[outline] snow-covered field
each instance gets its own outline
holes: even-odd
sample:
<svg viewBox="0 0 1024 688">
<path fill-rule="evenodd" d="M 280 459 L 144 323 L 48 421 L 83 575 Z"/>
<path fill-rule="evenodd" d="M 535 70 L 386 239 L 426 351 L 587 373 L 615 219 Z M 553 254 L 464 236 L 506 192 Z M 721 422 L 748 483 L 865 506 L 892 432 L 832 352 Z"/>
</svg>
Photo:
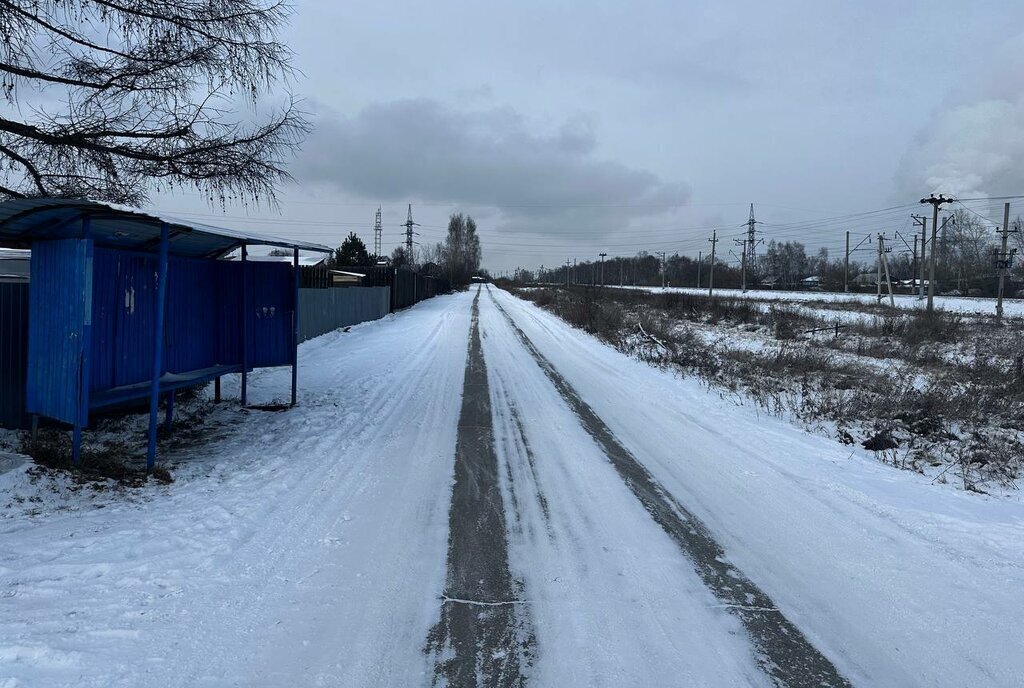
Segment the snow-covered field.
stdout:
<svg viewBox="0 0 1024 688">
<path fill-rule="evenodd" d="M 453 470 L 474 292 L 436 298 L 389 318 L 309 341 L 300 348 L 300 407 L 281 413 L 253 412 L 179 460 L 174 484 L 114 492 L 74 491 L 51 477 L 32 479 L 25 465 L 0 475 L 0 686 L 430 686 L 436 672 L 424 645 L 443 603 L 522 604 L 536 637 L 526 683 L 537 686 L 726 686 L 771 684 L 741 614 L 707 586 L 690 558 L 641 504 L 573 408 L 518 337 L 512 322 L 670 496 L 706 525 L 728 563 L 766 593 L 779 611 L 855 686 L 1018 686 L 1024 670 L 1024 506 L 1019 498 L 968 494 L 883 466 L 867 455 L 720 397 L 695 382 L 637 362 L 508 293 L 484 289 L 479 299 L 479 321 L 508 541 L 508 567 L 523 587 L 519 600 L 443 601 Z M 252 376 L 255 402 L 286 389 L 287 369 Z"/>
<path fill-rule="evenodd" d="M 750 290 L 745 293 L 737 289 L 715 289 L 715 296 L 798 303 L 807 302 L 833 302 L 872 305 L 879 303 L 875 294 L 769 290 Z M 982 315 L 996 315 L 996 299 L 991 298 L 945 296 L 934 296 L 935 306 L 943 310 Z M 663 291 L 705 295 L 709 292 L 706 288 L 684 287 L 627 287 L 621 288 L 632 289 L 639 289 L 656 293 Z M 910 295 L 898 294 L 893 297 L 897 308 L 906 309 L 922 309 L 926 307 L 926 301 Z M 1024 299 L 1004 299 L 1004 316 L 1024 317 Z M 887 292 L 880 304 L 885 307 L 890 306 Z"/>
</svg>

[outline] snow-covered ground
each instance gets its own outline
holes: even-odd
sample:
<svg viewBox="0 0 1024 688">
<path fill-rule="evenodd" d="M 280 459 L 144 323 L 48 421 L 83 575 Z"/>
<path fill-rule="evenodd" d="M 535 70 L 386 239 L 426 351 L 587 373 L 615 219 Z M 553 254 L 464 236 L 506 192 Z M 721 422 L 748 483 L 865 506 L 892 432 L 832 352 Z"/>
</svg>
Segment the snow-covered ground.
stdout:
<svg viewBox="0 0 1024 688">
<path fill-rule="evenodd" d="M 1017 612 L 1024 604 L 1024 507 L 1019 498 L 980 497 L 933 484 L 920 476 L 893 471 L 862 452 L 801 431 L 787 422 L 719 398 L 692 379 L 681 379 L 619 353 L 537 307 L 507 295 L 498 296 L 530 338 L 659 480 L 713 530 L 733 563 L 760 585 L 799 627 L 858 686 L 1015 686 L 1024 674 L 1024 620 Z"/>
<path fill-rule="evenodd" d="M 803 302 L 843 302 L 867 305 L 875 305 L 879 303 L 875 294 L 771 290 L 751 290 L 745 293 L 737 289 L 715 289 L 715 296 L 798 303 Z M 995 315 L 996 307 L 996 298 L 942 296 L 935 296 L 934 301 L 936 307 L 945 310 L 972 314 Z M 706 288 L 684 287 L 627 287 L 622 288 L 643 290 L 655 293 L 662 292 L 674 292 L 705 295 L 709 292 Z M 923 309 L 926 305 L 926 300 L 921 300 L 916 296 L 898 294 L 893 297 L 897 308 L 908 309 Z M 1024 317 L 1024 299 L 1004 299 L 1004 316 Z M 881 305 L 887 307 L 889 303 L 888 294 L 884 294 Z"/>
<path fill-rule="evenodd" d="M 0 686 L 313 686 L 406 686 L 420 684 L 429 668 L 420 647 L 436 615 L 444 577 L 448 499 L 469 319 L 466 298 L 436 298 L 398 315 L 312 340 L 301 346 L 299 407 L 282 413 L 258 413 L 199 449 L 175 470 L 175 484 L 133 491 L 130 498 L 91 497 L 89 489 L 59 497 L 45 480 L 32 485 L 23 468 L 0 477 Z M 288 389 L 289 369 L 257 371 L 250 379 L 251 397 L 256 404 Z M 42 500 L 3 509 L 14 498 Z"/>
<path fill-rule="evenodd" d="M 773 604 L 852 684 L 866 686 L 1018 686 L 1024 666 L 1024 507 L 1019 498 L 972 495 L 879 465 L 870 457 L 718 396 L 695 382 L 637 362 L 508 293 L 485 288 L 479 298 L 479 324 L 508 537 L 508 568 L 523 587 L 518 600 L 443 600 L 456 441 L 466 429 L 459 420 L 474 292 L 432 299 L 396 315 L 301 345 L 300 406 L 282 413 L 253 412 L 177 461 L 174 484 L 117 492 L 73 491 L 52 477 L 32 480 L 25 466 L 0 475 L 0 686 L 429 686 L 436 674 L 425 641 L 446 603 L 505 604 L 523 605 L 536 643 L 524 677 L 534 686 L 710 686 L 771 685 L 741 612 L 718 595 L 610 462 L 605 444 L 616 441 L 717 540 L 726 562 L 770 597 Z M 513 323 L 615 436 L 600 443 L 515 332 Z M 287 389 L 287 369 L 260 372 L 251 379 L 255 402 Z"/>
</svg>

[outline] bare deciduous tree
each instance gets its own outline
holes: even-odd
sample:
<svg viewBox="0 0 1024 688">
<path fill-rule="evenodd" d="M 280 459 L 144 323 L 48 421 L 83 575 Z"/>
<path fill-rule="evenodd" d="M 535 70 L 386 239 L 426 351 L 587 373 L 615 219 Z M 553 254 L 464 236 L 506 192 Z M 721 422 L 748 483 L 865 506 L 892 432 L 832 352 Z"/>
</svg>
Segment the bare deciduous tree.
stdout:
<svg viewBox="0 0 1024 688">
<path fill-rule="evenodd" d="M 0 0 L 0 195 L 18 197 L 42 195 L 87 196 L 101 200 L 138 204 L 146 199 L 148 190 L 192 186 L 220 203 L 236 198 L 273 201 L 276 185 L 288 176 L 280 159 L 300 142 L 309 127 L 291 95 L 273 112 L 260 117 L 261 97 L 289 80 L 291 52 L 274 37 L 291 12 L 289 4 L 272 0 Z"/>
<path fill-rule="evenodd" d="M 482 252 L 476 224 L 472 217 L 464 216 L 459 212 L 450 216 L 447 235 L 443 244 L 440 248 L 450 281 L 454 285 L 466 285 L 479 270 L 482 257 Z"/>
</svg>

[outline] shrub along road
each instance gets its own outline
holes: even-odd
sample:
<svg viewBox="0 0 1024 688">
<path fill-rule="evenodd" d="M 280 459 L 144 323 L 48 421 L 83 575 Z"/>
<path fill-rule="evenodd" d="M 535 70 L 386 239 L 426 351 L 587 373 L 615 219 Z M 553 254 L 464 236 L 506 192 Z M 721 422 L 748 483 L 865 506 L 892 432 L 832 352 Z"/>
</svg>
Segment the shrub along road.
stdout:
<svg viewBox="0 0 1024 688">
<path fill-rule="evenodd" d="M 539 309 L 492 287 L 433 300 L 392 317 L 308 342 L 300 349 L 306 374 L 300 406 L 286 413 L 243 415 L 195 455 L 178 456 L 173 485 L 94 495 L 70 491 L 61 479 L 16 469 L 0 476 L 0 488 L 12 503 L 0 520 L 0 685 L 97 686 L 458 685 L 613 686 L 860 685 L 869 686 L 1014 685 L 1023 674 L 1024 512 L 1019 501 L 966 494 L 879 465 L 870 458 L 709 392 L 699 384 L 630 359 Z M 288 371 L 268 371 L 252 380 L 255 398 L 275 384 Z"/>
</svg>

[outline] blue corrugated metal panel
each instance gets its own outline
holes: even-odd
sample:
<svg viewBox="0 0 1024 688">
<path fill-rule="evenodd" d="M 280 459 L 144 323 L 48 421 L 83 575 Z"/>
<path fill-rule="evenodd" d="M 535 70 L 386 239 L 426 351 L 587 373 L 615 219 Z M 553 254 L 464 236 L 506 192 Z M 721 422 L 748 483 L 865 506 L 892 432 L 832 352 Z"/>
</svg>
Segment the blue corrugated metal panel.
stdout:
<svg viewBox="0 0 1024 688">
<path fill-rule="evenodd" d="M 242 324 L 241 299 L 242 287 L 242 264 L 225 261 L 217 261 L 216 279 L 219 297 L 217 305 L 219 313 L 216 324 L 218 335 L 217 342 L 219 362 L 223 364 L 240 364 L 242 360 L 241 338 Z"/>
<path fill-rule="evenodd" d="M 86 260 L 88 240 L 67 239 L 55 241 L 36 242 L 33 246 L 31 271 L 28 370 L 26 390 L 27 411 L 70 423 L 79 421 L 81 365 L 84 348 L 84 335 L 90 299 L 87 290 L 91 283 L 87 272 L 90 266 Z"/>
<path fill-rule="evenodd" d="M 221 359 L 219 318 L 221 313 L 219 302 L 223 296 L 219 287 L 217 273 L 223 263 L 219 261 L 178 258 L 171 259 L 169 263 L 165 347 L 165 372 L 180 373 L 208 368 L 215 365 L 237 363 L 236 359 Z"/>
<path fill-rule="evenodd" d="M 28 282 L 8 282 L 0 281 L 0 427 L 15 428 L 27 428 L 28 418 L 25 412 L 25 397 L 27 358 L 29 286 Z"/>
<path fill-rule="evenodd" d="M 228 262 L 177 257 L 170 261 L 169 267 L 163 372 L 184 373 L 217 365 L 239 364 L 241 360 L 241 265 Z M 92 390 L 99 391 L 147 381 L 151 375 L 156 290 L 155 279 L 156 261 L 154 257 L 105 249 L 96 249 L 95 323 L 93 337 Z M 286 327 L 290 321 L 290 267 L 285 264 L 250 264 L 250 366 L 285 365 L 291 339 Z"/>
<path fill-rule="evenodd" d="M 156 256 L 94 246 L 90 240 L 63 239 L 34 242 L 32 258 L 33 285 L 29 297 L 30 314 L 26 398 L 27 411 L 71 423 L 87 424 L 89 391 L 111 398 L 111 390 L 130 395 L 132 386 L 143 385 L 152 378 L 157 316 Z M 169 260 L 161 373 L 189 373 L 242 363 L 242 264 L 225 261 L 176 257 Z M 293 326 L 294 300 L 292 265 L 276 263 L 253 263 L 246 266 L 246 334 L 249 368 L 292 364 L 295 333 Z M 80 389 L 84 369 L 85 389 Z"/>
<path fill-rule="evenodd" d="M 293 289 L 292 267 L 285 264 L 254 262 L 249 264 L 249 293 L 248 306 L 250 310 L 249 322 L 249 365 L 255 367 L 291 365 L 292 355 L 294 334 L 292 329 Z"/>
<path fill-rule="evenodd" d="M 109 249 L 96 249 L 94 260 L 94 277 L 93 300 L 94 322 L 92 333 L 90 390 L 97 391 L 144 382 L 150 378 L 154 343 L 153 336 L 155 321 L 155 276 L 156 261 L 154 257 L 127 253 Z"/>
</svg>

